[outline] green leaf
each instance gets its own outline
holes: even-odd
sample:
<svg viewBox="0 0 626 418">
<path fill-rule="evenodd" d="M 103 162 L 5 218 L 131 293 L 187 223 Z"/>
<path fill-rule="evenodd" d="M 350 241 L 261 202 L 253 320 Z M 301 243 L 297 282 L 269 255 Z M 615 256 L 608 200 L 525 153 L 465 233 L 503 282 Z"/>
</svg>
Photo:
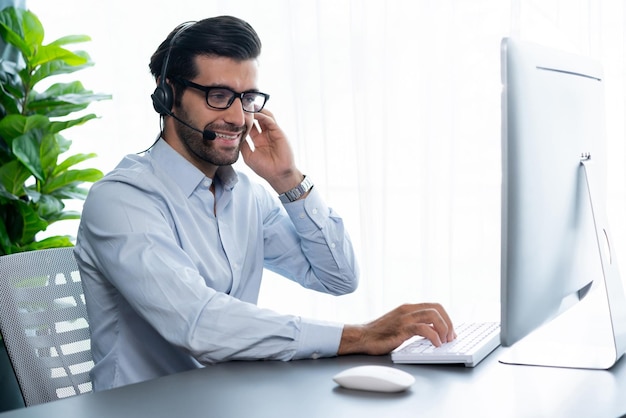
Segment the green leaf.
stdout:
<svg viewBox="0 0 626 418">
<path fill-rule="evenodd" d="M 55 214 L 58 215 L 54 218 L 47 219 L 51 223 L 59 221 L 68 220 L 76 220 L 80 219 L 81 213 L 77 211 L 72 211 L 68 210 Z"/>
<path fill-rule="evenodd" d="M 27 41 L 24 38 L 24 29 L 23 25 L 24 15 L 28 12 L 23 9 L 9 7 L 4 9 L 0 13 L 0 35 L 8 45 L 10 44 L 18 48 L 24 57 L 30 57 L 32 53 Z"/>
<path fill-rule="evenodd" d="M 84 101 L 86 102 L 79 104 L 67 103 L 66 101 L 53 99 L 55 100 L 47 100 L 39 102 L 29 102 L 29 110 L 38 114 L 45 114 L 54 117 L 62 117 L 70 114 L 74 112 L 79 112 L 87 108 L 90 103 L 89 99 Z"/>
<path fill-rule="evenodd" d="M 58 219 L 60 215 L 63 211 L 65 207 L 64 203 L 59 199 L 53 196 L 45 194 L 41 194 L 39 199 L 37 203 L 37 207 L 39 215 L 42 219 L 44 219 L 50 223 L 50 221 Z"/>
<path fill-rule="evenodd" d="M 17 159 L 38 179 L 43 180 L 44 176 L 39 159 L 39 146 L 37 138 L 33 135 L 27 134 L 16 138 L 13 142 L 12 150 Z"/>
<path fill-rule="evenodd" d="M 22 84 L 18 74 L 17 64 L 0 58 L 0 119 L 3 115 L 10 114 L 21 113 L 21 102 L 24 97 L 24 93 Z"/>
<path fill-rule="evenodd" d="M 60 95 L 56 98 L 60 101 L 68 104 L 85 105 L 92 103 L 90 102 L 96 101 L 107 100 L 112 98 L 112 96 L 107 94 L 95 94 L 90 91 L 85 90 L 85 91 L 77 93 L 68 94 Z"/>
<path fill-rule="evenodd" d="M 56 140 L 56 135 L 52 134 L 47 134 L 42 138 L 39 150 L 39 160 L 42 172 L 44 176 L 44 180 L 51 176 L 55 169 L 58 157 L 61 152 L 58 144 Z"/>
<path fill-rule="evenodd" d="M 32 174 L 23 164 L 16 160 L 14 160 L 0 166 L 0 182 L 2 186 L 2 190 L 6 193 L 8 193 L 15 197 L 18 197 L 24 195 L 23 185 Z M 5 195 L 4 197 L 9 197 Z"/>
<path fill-rule="evenodd" d="M 69 128 L 83 124 L 90 120 L 97 118 L 96 114 L 89 114 L 79 118 L 65 121 L 54 121 L 50 122 L 50 126 L 49 128 L 50 132 L 56 133 Z"/>
<path fill-rule="evenodd" d="M 28 109 L 40 114 L 46 114 L 50 117 L 55 117 L 64 116 L 70 113 L 85 109 L 91 102 L 110 99 L 112 95 L 99 94 L 95 94 L 88 90 L 84 89 L 83 84 L 77 81 L 70 83 L 58 83 L 51 86 L 44 93 L 34 94 L 29 100 L 27 104 Z"/>
<path fill-rule="evenodd" d="M 72 73 L 93 66 L 94 64 L 87 53 L 83 51 L 74 51 L 75 54 L 84 58 L 85 62 L 80 65 L 70 65 L 64 61 L 60 60 L 56 60 L 43 64 L 35 70 L 31 77 L 31 85 L 34 86 L 40 81 L 46 78 L 56 75 Z"/>
<path fill-rule="evenodd" d="M 8 254 L 11 252 L 12 243 L 6 228 L 4 221 L 0 221 L 0 256 Z M 2 208 L 0 205 L 0 211 Z"/>
<path fill-rule="evenodd" d="M 87 154 L 76 154 L 69 157 L 65 159 L 65 160 L 58 164 L 53 173 L 54 176 L 65 171 L 70 167 L 80 163 L 89 159 L 95 158 L 98 155 L 94 153 Z"/>
<path fill-rule="evenodd" d="M 32 251 L 44 249 L 64 247 L 73 247 L 73 244 L 68 236 L 52 236 L 54 237 L 49 237 L 36 242 L 32 242 L 22 247 L 20 251 Z"/>
<path fill-rule="evenodd" d="M 44 45 L 40 47 L 30 61 L 30 68 L 34 68 L 47 63 L 55 61 L 61 61 L 71 66 L 84 65 L 88 60 L 86 58 L 59 46 L 51 44 L 52 45 Z"/>
<path fill-rule="evenodd" d="M 85 200 L 88 194 L 88 190 L 84 188 L 75 185 L 71 185 L 73 186 L 64 187 L 55 191 L 55 196 L 62 199 Z"/>
<path fill-rule="evenodd" d="M 83 182 L 94 182 L 102 178 L 103 174 L 100 170 L 92 168 L 77 170 L 68 170 L 52 178 L 46 183 L 42 185 L 42 193 L 51 194 L 56 190 L 66 186 L 72 185 Z"/>
<path fill-rule="evenodd" d="M 71 44 L 87 42 L 91 41 L 91 37 L 90 37 L 86 35 L 69 35 L 60 38 L 49 44 L 52 45 L 56 45 L 58 46 Z"/>
<path fill-rule="evenodd" d="M 9 201 L 16 200 L 18 199 L 18 196 L 9 192 L 1 182 L 0 185 L 0 204 L 5 204 Z"/>
<path fill-rule="evenodd" d="M 37 203 L 41 198 L 41 194 L 37 189 L 37 185 L 32 185 L 24 188 L 25 193 L 26 191 L 26 196 L 28 196 L 28 201 L 36 207 Z"/>
<path fill-rule="evenodd" d="M 27 167 L 34 176 L 41 181 L 45 181 L 45 175 L 40 157 L 40 146 L 38 138 L 31 132 L 16 138 L 13 141 L 12 150 L 18 160 Z"/>
<path fill-rule="evenodd" d="M 42 99 L 68 95 L 86 93 L 92 93 L 86 90 L 83 85 L 80 81 L 74 81 L 69 83 L 57 83 L 53 84 L 44 92 L 40 94 L 36 95 L 38 100 L 42 100 Z"/>
<path fill-rule="evenodd" d="M 5 202 L 4 204 L 0 205 L 1 213 L 0 219 L 1 218 L 8 236 L 12 243 L 21 242 L 24 220 L 21 214 L 20 205 L 24 205 L 24 203 L 18 199 Z"/>
<path fill-rule="evenodd" d="M 27 203 L 17 200 L 18 210 L 23 220 L 23 227 L 21 235 L 17 241 L 20 243 L 27 243 L 33 241 L 36 234 L 47 229 L 48 222 L 40 217 L 33 207 L 29 206 Z"/>
<path fill-rule="evenodd" d="M 60 134 L 56 134 L 55 138 L 56 136 L 57 143 L 59 147 L 59 155 L 60 155 L 68 151 L 70 147 L 72 142 L 61 135 Z"/>
<path fill-rule="evenodd" d="M 42 131 L 46 130 L 50 123 L 48 117 L 41 115 L 33 115 L 29 116 L 17 115 L 8 115 L 0 120 L 0 137 L 4 139 L 9 147 L 12 147 L 13 140 L 25 134 L 35 135 L 37 130 Z"/>
<path fill-rule="evenodd" d="M 31 47 L 31 51 L 35 51 L 42 45 L 44 38 L 44 29 L 42 24 L 36 15 L 28 10 L 24 10 L 22 17 L 22 22 L 24 33 L 23 33 L 25 42 Z"/>
<path fill-rule="evenodd" d="M 16 82 L 18 81 L 20 68 L 18 67 L 18 63 L 2 58 L 0 58 L 0 69 L 2 70 L 0 73 L 0 78 L 3 82 L 3 84 L 8 80 L 12 80 Z"/>
<path fill-rule="evenodd" d="M 21 111 L 20 107 L 18 106 L 20 98 L 16 99 L 16 95 L 10 91 L 10 87 L 8 86 L 0 80 L 0 119 L 7 114 L 11 114 L 20 113 Z M 2 71 L 0 68 L 0 72 Z"/>
</svg>

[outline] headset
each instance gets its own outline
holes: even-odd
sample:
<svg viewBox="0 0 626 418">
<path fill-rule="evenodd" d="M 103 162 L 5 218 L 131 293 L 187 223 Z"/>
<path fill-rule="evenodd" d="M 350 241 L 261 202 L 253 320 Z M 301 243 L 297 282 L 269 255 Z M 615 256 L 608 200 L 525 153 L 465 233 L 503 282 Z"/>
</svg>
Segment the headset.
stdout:
<svg viewBox="0 0 626 418">
<path fill-rule="evenodd" d="M 167 73 L 169 61 L 172 49 L 174 48 L 176 39 L 186 30 L 197 22 L 191 21 L 180 24 L 180 29 L 175 33 L 169 43 L 167 53 L 163 61 L 159 82 L 154 92 L 151 96 L 154 109 L 162 116 L 170 116 L 183 125 L 193 130 L 202 134 L 204 140 L 214 140 L 216 137 L 216 133 L 207 129 L 201 130 L 192 126 L 175 115 L 171 110 L 173 106 L 174 98 L 174 93 L 171 86 L 167 82 Z"/>
<path fill-rule="evenodd" d="M 173 106 L 174 94 L 171 86 L 167 82 L 167 71 L 172 50 L 175 46 L 175 42 L 182 33 L 191 26 L 192 26 L 197 22 L 191 21 L 182 24 L 179 30 L 174 35 L 169 43 L 167 53 L 163 61 L 159 83 L 151 97 L 153 102 L 153 107 L 161 116 L 170 115 L 171 117 L 171 110 Z"/>
</svg>

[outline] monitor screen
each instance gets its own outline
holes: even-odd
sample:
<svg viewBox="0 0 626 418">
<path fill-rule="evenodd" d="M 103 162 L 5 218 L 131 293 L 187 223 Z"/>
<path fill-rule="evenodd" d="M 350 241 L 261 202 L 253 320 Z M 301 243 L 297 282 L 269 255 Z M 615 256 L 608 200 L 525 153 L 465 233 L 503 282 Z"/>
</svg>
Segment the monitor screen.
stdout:
<svg viewBox="0 0 626 418">
<path fill-rule="evenodd" d="M 601 65 L 591 58 L 567 53 L 506 37 L 502 42 L 502 212 L 501 291 L 501 341 L 503 347 L 518 347 L 513 363 L 525 363 L 521 341 L 535 339 L 537 344 L 525 351 L 546 351 L 546 347 L 554 347 L 556 359 L 544 358 L 542 353 L 531 354 L 529 363 L 561 366 L 584 367 L 610 367 L 625 350 L 617 345 L 609 299 L 625 300 L 620 284 L 610 283 L 608 294 L 603 267 L 609 264 L 613 274 L 616 269 L 611 262 L 602 263 L 602 248 L 609 246 L 608 229 L 594 220 L 594 208 L 603 212 L 606 192 L 606 147 L 604 127 L 604 85 Z M 561 364 L 558 351 L 566 347 L 576 351 L 586 332 L 579 322 L 581 317 L 604 335 L 599 339 L 606 342 L 609 360 L 577 360 L 590 347 L 580 347 L 580 353 L 572 353 L 573 360 Z M 549 341 L 536 336 L 546 326 Z M 594 179 L 594 186 L 590 187 L 589 178 Z"/>
</svg>

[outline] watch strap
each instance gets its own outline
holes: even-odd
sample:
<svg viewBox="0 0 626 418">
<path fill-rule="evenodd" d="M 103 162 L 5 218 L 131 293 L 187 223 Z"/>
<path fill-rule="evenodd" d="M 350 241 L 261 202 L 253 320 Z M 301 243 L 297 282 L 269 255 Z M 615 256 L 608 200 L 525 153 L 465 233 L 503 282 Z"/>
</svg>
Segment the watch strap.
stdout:
<svg viewBox="0 0 626 418">
<path fill-rule="evenodd" d="M 297 186 L 291 189 L 286 192 L 279 195 L 279 198 L 282 203 L 289 203 L 297 200 L 309 191 L 313 186 L 312 181 L 305 175 L 302 182 Z"/>
</svg>

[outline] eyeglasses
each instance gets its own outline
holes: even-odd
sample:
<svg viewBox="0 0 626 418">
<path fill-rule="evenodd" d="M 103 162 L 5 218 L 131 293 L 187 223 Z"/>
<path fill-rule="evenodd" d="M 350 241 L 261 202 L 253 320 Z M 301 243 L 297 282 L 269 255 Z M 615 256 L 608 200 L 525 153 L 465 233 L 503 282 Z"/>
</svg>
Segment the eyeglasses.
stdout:
<svg viewBox="0 0 626 418">
<path fill-rule="evenodd" d="M 176 78 L 176 80 L 183 84 L 184 86 L 193 88 L 204 92 L 206 96 L 206 102 L 209 107 L 221 110 L 228 109 L 232 104 L 236 98 L 240 99 L 244 111 L 251 113 L 256 113 L 261 111 L 270 96 L 267 94 L 255 91 L 249 91 L 240 93 L 225 87 L 214 87 L 204 86 L 185 79 Z"/>
</svg>

